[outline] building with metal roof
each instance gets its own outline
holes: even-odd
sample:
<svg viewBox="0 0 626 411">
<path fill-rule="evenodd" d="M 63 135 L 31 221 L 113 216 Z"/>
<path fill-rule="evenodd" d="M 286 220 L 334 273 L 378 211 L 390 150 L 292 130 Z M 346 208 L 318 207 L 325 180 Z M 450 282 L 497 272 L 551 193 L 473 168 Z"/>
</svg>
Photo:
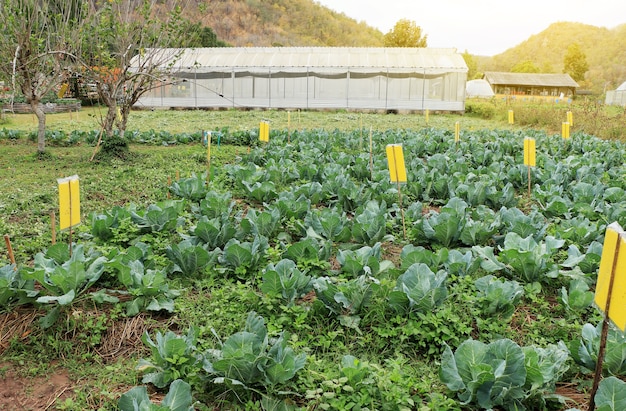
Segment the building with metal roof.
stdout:
<svg viewBox="0 0 626 411">
<path fill-rule="evenodd" d="M 466 77 L 468 69 L 462 56 L 453 49 L 407 48 L 297 47 L 252 48 L 211 48 L 179 49 L 174 53 L 169 49 L 163 49 L 164 54 L 175 56 L 162 64 L 162 71 L 170 79 L 147 93 L 138 101 L 138 106 L 157 107 L 234 108 L 333 109 L 422 111 L 427 109 L 435 111 L 464 111 Z M 141 56 L 136 56 L 136 65 L 141 64 Z"/>
<path fill-rule="evenodd" d="M 495 72 L 485 72 L 483 77 L 491 86 L 494 92 L 498 96 L 504 96 L 521 100 L 546 100 L 546 99 L 555 101 L 569 99 L 574 95 L 579 85 L 573 80 L 569 74 L 525 73 Z"/>
</svg>

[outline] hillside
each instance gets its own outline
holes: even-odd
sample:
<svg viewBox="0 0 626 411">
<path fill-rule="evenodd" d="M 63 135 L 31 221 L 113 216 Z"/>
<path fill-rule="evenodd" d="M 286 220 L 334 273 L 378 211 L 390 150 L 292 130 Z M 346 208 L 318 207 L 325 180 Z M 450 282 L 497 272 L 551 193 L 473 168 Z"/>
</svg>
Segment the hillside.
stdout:
<svg viewBox="0 0 626 411">
<path fill-rule="evenodd" d="M 198 0 L 190 18 L 212 28 L 220 39 L 234 46 L 353 46 L 357 47 L 382 46 L 383 33 L 363 22 L 358 22 L 342 13 L 335 12 L 312 0 L 210 0 Z M 563 66 L 563 58 L 569 45 L 577 41 L 586 55 L 589 66 L 585 82 L 581 83 L 581 88 L 590 89 L 599 94 L 616 87 L 626 80 L 626 24 L 610 29 L 578 23 L 559 22 L 502 53 L 492 57 L 477 56 L 478 71 L 508 71 L 519 62 L 530 60 L 544 72 L 561 73 Z"/>
<path fill-rule="evenodd" d="M 479 60 L 479 71 L 508 71 L 519 62 L 530 60 L 544 71 L 558 73 L 562 72 L 563 66 L 563 59 L 568 46 L 573 43 L 578 43 L 586 55 L 589 66 L 585 81 L 580 87 L 590 89 L 597 93 L 602 93 L 605 88 L 613 89 L 626 80 L 626 24 L 610 29 L 578 23 L 564 22 L 551 24 L 546 30 L 530 37 L 525 41 L 492 58 Z"/>
<path fill-rule="evenodd" d="M 344 14 L 335 12 L 311 0 L 212 0 L 197 8 L 201 23 L 212 28 L 220 39 L 234 46 L 381 46 L 383 34 L 378 30 L 348 17 Z"/>
</svg>

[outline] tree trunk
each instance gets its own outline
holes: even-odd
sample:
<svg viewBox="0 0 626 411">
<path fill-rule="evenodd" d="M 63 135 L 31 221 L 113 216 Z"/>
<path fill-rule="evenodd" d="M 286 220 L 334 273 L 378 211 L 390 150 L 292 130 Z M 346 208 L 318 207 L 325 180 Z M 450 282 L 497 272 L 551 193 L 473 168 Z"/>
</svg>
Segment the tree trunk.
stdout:
<svg viewBox="0 0 626 411">
<path fill-rule="evenodd" d="M 46 115 L 41 104 L 40 100 L 32 99 L 30 103 L 33 111 L 37 118 L 38 122 L 38 138 L 37 140 L 38 144 L 37 149 L 38 154 L 43 154 L 45 151 L 45 142 L 46 120 Z"/>
<path fill-rule="evenodd" d="M 104 120 L 103 129 L 105 138 L 109 139 L 113 138 L 113 130 L 115 122 L 117 108 L 115 103 L 107 105 L 107 112 Z"/>
</svg>

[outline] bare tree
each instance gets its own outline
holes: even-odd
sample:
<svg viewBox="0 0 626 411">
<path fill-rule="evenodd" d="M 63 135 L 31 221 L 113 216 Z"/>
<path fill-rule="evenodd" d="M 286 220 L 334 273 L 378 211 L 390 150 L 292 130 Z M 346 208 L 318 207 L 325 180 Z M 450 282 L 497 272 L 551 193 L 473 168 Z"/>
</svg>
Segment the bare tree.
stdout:
<svg viewBox="0 0 626 411">
<path fill-rule="evenodd" d="M 5 77 L 10 80 L 13 93 L 17 90 L 21 91 L 25 100 L 31 107 L 38 120 L 38 153 L 42 155 L 45 151 L 45 127 L 46 117 L 41 100 L 67 79 L 75 50 L 80 43 L 76 38 L 81 14 L 81 0 L 52 0 L 48 1 L 36 0 L 0 0 L 0 19 L 5 27 L 0 38 L 0 70 Z"/>
<path fill-rule="evenodd" d="M 128 146 L 124 136 L 131 108 L 144 93 L 165 81 L 166 71 L 162 67 L 165 61 L 176 61 L 171 47 L 182 47 L 192 41 L 197 33 L 188 29 L 192 26 L 183 16 L 183 11 L 189 1 L 127 0 L 91 0 L 90 11 L 90 30 L 85 38 L 83 58 L 85 69 L 84 78 L 95 84 L 100 99 L 107 107 L 106 115 L 101 121 L 103 130 L 102 149 L 110 154 L 118 155 L 128 150 Z M 163 52 L 167 47 L 170 52 Z"/>
</svg>

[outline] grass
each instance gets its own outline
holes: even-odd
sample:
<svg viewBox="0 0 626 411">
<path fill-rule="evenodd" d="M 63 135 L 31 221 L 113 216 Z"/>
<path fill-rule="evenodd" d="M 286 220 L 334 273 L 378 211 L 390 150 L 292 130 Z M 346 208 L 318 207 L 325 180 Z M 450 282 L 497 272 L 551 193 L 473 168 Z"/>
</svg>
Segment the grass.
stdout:
<svg viewBox="0 0 626 411">
<path fill-rule="evenodd" d="M 142 110 L 132 112 L 126 129 L 139 131 L 162 130 L 172 133 L 192 133 L 201 130 L 214 130 L 226 127 L 234 131 L 256 129 L 262 119 L 269 120 L 271 129 L 296 130 L 306 129 L 345 130 L 361 129 L 370 130 L 407 129 L 414 129 L 428 126 L 453 130 L 455 121 L 462 121 L 462 128 L 475 129 L 493 127 L 493 121 L 472 117 L 465 117 L 453 114 L 442 114 L 430 113 L 428 124 L 423 114 L 395 114 L 361 113 L 343 111 L 323 112 L 315 111 L 253 110 L 249 111 L 227 110 L 218 111 L 192 110 Z M 100 119 L 106 114 L 103 107 L 85 107 L 78 113 L 68 113 L 52 114 L 47 116 L 47 129 L 62 129 L 69 133 L 74 130 L 83 131 L 96 130 L 100 128 Z M 26 114 L 6 114 L 4 121 L 0 123 L 0 127 L 28 131 L 35 131 L 37 126 L 36 117 Z M 505 122 L 498 126 L 506 128 Z"/>
</svg>

